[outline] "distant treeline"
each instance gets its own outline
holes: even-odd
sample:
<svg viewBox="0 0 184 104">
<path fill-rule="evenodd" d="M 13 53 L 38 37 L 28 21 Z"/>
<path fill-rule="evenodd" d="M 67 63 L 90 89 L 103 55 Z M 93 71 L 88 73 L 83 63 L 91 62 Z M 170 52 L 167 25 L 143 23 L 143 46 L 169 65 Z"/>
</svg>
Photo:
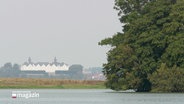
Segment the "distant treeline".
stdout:
<svg viewBox="0 0 184 104">
<path fill-rule="evenodd" d="M 20 72 L 21 73 L 20 69 L 20 65 L 16 64 L 12 65 L 12 63 L 5 63 L 7 64 L 3 64 L 5 65 L 1 67 L 0 70 L 0 77 L 19 77 Z"/>
<path fill-rule="evenodd" d="M 83 75 L 84 76 L 82 72 L 83 72 L 83 66 L 81 65 L 72 65 L 70 66 L 68 71 L 56 71 L 55 74 L 51 74 L 47 73 L 44 71 L 21 71 L 20 69 L 20 65 L 16 64 L 8 63 L 4 64 L 0 69 L 0 77 L 3 78 L 51 78 L 68 79 L 75 79 L 79 80 L 83 79 Z"/>
</svg>

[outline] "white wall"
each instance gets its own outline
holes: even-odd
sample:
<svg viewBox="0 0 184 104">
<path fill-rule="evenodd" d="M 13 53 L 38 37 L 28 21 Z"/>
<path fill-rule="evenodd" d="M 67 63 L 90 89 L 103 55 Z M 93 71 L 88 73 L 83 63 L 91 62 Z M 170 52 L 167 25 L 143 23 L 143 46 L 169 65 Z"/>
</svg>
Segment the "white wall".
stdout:
<svg viewBox="0 0 184 104">
<path fill-rule="evenodd" d="M 63 71 L 67 71 L 69 68 L 70 67 L 64 64 L 63 66 L 59 66 L 51 65 L 50 64 L 46 66 L 45 65 L 39 66 L 41 65 L 34 66 L 36 65 L 31 65 L 31 64 L 27 66 L 26 65 L 22 65 L 21 68 L 22 71 L 44 71 L 48 73 L 52 73 L 56 71 L 56 70 Z"/>
</svg>

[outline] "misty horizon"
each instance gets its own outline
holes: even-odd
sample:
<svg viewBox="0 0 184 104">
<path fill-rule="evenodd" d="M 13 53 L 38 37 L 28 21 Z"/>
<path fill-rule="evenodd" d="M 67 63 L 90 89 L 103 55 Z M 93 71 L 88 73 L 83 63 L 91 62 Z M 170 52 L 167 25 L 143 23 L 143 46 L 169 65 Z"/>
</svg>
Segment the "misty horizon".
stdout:
<svg viewBox="0 0 184 104">
<path fill-rule="evenodd" d="M 64 62 L 70 64 L 80 64 L 85 67 L 100 66 L 106 62 L 106 53 L 109 49 L 109 46 L 102 47 L 98 45 L 98 42 L 105 38 L 109 37 L 121 30 L 121 25 L 118 20 L 117 11 L 113 9 L 114 4 L 114 0 L 87 0 L 89 1 L 83 0 L 72 1 L 64 0 L 33 0 L 29 1 L 25 0 L 7 0 L 5 1 L 0 1 L 0 29 L 1 27 L 0 36 L 1 36 L 0 41 L 1 52 L 0 57 L 0 65 L 2 66 L 4 63 L 9 62 L 21 64 L 29 57 L 36 61 L 52 61 L 53 57 L 57 57 L 58 61 Z"/>
</svg>

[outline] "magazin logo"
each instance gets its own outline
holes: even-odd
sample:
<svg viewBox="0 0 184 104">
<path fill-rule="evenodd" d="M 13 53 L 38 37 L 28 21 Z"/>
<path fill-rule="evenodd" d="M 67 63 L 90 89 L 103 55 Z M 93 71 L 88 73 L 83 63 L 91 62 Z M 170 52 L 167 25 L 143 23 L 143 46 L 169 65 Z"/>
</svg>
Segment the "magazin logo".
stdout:
<svg viewBox="0 0 184 104">
<path fill-rule="evenodd" d="M 35 92 L 27 91 L 12 91 L 12 98 L 27 98 L 25 99 L 32 98 L 39 98 L 39 93 Z"/>
</svg>

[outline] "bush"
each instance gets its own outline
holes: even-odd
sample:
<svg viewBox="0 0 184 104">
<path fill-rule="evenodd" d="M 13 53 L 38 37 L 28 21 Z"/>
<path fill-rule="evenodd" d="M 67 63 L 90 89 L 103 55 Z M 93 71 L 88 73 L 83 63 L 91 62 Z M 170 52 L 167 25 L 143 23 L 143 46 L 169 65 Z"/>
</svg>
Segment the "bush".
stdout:
<svg viewBox="0 0 184 104">
<path fill-rule="evenodd" d="M 160 68 L 151 75 L 149 75 L 149 79 L 152 84 L 152 92 L 184 92 L 184 69 L 180 68 L 179 68 L 175 66 L 171 68 L 169 68 L 165 65 L 167 64 L 162 64 Z"/>
</svg>

